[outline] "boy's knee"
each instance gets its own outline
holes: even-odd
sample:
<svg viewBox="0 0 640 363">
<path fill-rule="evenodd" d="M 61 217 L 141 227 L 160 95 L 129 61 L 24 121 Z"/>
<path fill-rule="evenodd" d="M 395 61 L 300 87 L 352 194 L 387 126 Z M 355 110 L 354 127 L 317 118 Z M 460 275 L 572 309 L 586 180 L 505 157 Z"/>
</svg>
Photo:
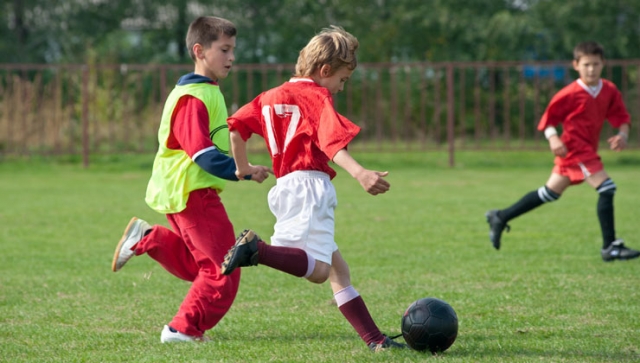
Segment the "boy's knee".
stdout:
<svg viewBox="0 0 640 363">
<path fill-rule="evenodd" d="M 324 283 L 328 278 L 329 277 L 327 273 L 327 275 L 319 275 L 313 274 L 307 278 L 307 280 L 313 283 L 320 284 Z"/>
<path fill-rule="evenodd" d="M 561 194 L 554 191 L 547 186 L 545 185 L 538 189 L 538 196 L 543 203 L 547 203 L 556 201 L 560 198 Z"/>
<path fill-rule="evenodd" d="M 330 272 L 330 265 L 322 263 L 317 263 L 313 272 L 308 278 L 307 276 L 307 280 L 313 283 L 320 284 L 324 283 L 329 278 Z"/>
<path fill-rule="evenodd" d="M 609 178 L 610 179 L 605 180 L 601 185 L 596 188 L 596 191 L 602 196 L 613 196 L 617 190 L 617 187 L 615 183 Z"/>
</svg>

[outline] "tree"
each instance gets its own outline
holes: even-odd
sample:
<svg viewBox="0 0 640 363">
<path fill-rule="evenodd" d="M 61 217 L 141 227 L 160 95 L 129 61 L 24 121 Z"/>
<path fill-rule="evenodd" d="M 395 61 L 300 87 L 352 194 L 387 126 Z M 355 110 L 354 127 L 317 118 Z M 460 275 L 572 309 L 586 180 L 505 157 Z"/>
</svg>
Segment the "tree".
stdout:
<svg viewBox="0 0 640 363">
<path fill-rule="evenodd" d="M 608 58 L 640 58 L 640 1 L 632 0 L 390 0 L 263 0 L 220 0 L 213 2 L 198 0 L 168 0 L 161 2 L 146 0 L 111 1 L 107 0 L 0 0 L 0 10 L 4 21 L 0 23 L 0 62 L 27 63 L 85 63 L 89 49 L 102 63 L 188 63 L 184 39 L 189 22 L 199 15 L 213 15 L 231 19 L 238 27 L 237 63 L 294 63 L 299 51 L 314 34 L 330 25 L 341 25 L 360 39 L 359 57 L 362 62 L 517 60 L 528 59 L 567 59 L 575 43 L 590 38 L 604 43 Z"/>
</svg>

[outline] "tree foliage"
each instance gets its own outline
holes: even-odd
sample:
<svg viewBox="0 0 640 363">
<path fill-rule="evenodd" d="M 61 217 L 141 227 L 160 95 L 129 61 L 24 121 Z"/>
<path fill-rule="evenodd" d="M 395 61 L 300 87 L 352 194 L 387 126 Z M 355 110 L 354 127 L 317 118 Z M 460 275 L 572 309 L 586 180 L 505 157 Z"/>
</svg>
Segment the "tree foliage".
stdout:
<svg viewBox="0 0 640 363">
<path fill-rule="evenodd" d="M 604 44 L 609 58 L 640 58 L 640 1 L 634 0 L 292 0 L 221 0 L 214 2 L 195 0 L 167 0 L 160 2 L 148 0 L 111 1 L 107 0 L 0 0 L 0 63 L 84 63 L 91 54 L 101 63 L 189 63 L 184 47 L 184 38 L 189 21 L 200 15 L 215 15 L 230 19 L 239 27 L 237 63 L 294 63 L 300 50 L 314 33 L 331 24 L 341 25 L 360 39 L 360 58 L 362 62 L 533 60 L 568 59 L 575 43 L 585 40 L 596 40 Z"/>
</svg>

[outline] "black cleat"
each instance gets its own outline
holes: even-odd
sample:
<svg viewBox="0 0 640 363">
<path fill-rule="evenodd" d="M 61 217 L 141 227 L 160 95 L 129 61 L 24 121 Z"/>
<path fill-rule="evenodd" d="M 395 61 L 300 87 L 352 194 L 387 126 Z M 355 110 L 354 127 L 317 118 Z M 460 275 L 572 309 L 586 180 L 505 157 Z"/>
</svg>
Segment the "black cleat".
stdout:
<svg viewBox="0 0 640 363">
<path fill-rule="evenodd" d="M 385 334 L 385 338 L 382 343 L 378 343 L 372 342 L 368 345 L 369 349 L 373 352 L 378 352 L 383 351 L 389 349 L 406 349 L 408 345 L 396 342 L 387 336 Z"/>
<path fill-rule="evenodd" d="M 244 230 L 237 238 L 234 246 L 227 253 L 222 264 L 221 269 L 222 274 L 227 275 L 231 274 L 237 267 L 253 266 L 258 265 L 258 248 L 257 244 L 260 239 L 252 230 Z"/>
<path fill-rule="evenodd" d="M 489 236 L 494 248 L 499 251 L 501 243 L 501 236 L 504 229 L 508 232 L 510 231 L 510 226 L 504 222 L 502 220 L 498 215 L 499 210 L 489 210 L 485 215 L 490 227 L 490 231 Z"/>
<path fill-rule="evenodd" d="M 636 258 L 640 256 L 640 251 L 635 250 L 625 247 L 622 239 L 617 239 L 607 248 L 601 250 L 601 254 L 602 258 L 605 262 L 609 262 L 617 259 L 620 260 L 627 260 Z"/>
</svg>

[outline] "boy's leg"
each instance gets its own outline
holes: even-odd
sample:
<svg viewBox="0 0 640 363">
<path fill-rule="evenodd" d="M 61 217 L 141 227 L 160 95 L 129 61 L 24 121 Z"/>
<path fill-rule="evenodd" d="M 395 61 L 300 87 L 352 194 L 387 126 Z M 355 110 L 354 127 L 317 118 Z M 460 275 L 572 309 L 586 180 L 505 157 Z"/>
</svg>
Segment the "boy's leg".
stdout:
<svg viewBox="0 0 640 363">
<path fill-rule="evenodd" d="M 239 267 L 263 264 L 298 277 L 309 277 L 314 270 L 315 260 L 323 261 L 330 265 L 332 252 L 337 248 L 333 239 L 334 223 L 334 214 L 333 209 L 337 203 L 334 189 L 327 174 L 315 172 L 303 172 L 297 171 L 277 180 L 277 185 L 270 190 L 268 198 L 269 206 L 276 219 L 271 245 L 265 243 L 258 238 L 253 231 L 247 230 L 238 238 L 233 248 L 225 257 L 222 268 L 223 273 L 227 274 Z M 315 282 L 323 282 L 328 276 L 327 270 L 324 279 Z"/>
<path fill-rule="evenodd" d="M 225 256 L 221 269 L 222 273 L 226 275 L 231 274 L 237 267 L 244 267 L 261 264 L 292 275 L 298 277 L 308 278 L 314 270 L 316 260 L 304 250 L 300 248 L 279 246 L 273 246 L 268 244 L 261 240 L 259 236 L 250 230 L 245 230 L 236 240 L 235 244 Z"/>
<path fill-rule="evenodd" d="M 593 187 L 595 188 L 599 195 L 597 206 L 597 215 L 600 223 L 603 241 L 602 249 L 608 248 L 615 239 L 614 209 L 613 204 L 614 197 L 617 187 L 604 170 L 601 170 L 587 178 L 587 182 Z"/>
<path fill-rule="evenodd" d="M 317 261 L 305 251 L 298 248 L 279 246 L 272 246 L 262 241 L 258 241 L 258 263 L 298 277 L 308 278 L 313 272 Z"/>
<path fill-rule="evenodd" d="M 640 257 L 640 252 L 629 248 L 625 246 L 623 240 L 616 238 L 613 200 L 617 187 L 604 170 L 600 171 L 590 176 L 587 180 L 597 191 L 599 195 L 597 206 L 597 213 L 601 228 L 603 243 L 601 252 L 601 256 L 606 262 L 618 259 L 623 260 L 632 259 Z"/>
<path fill-rule="evenodd" d="M 217 261 L 221 261 L 226 251 L 234 245 L 234 230 L 219 197 L 214 189 L 203 189 L 191 192 L 186 209 L 179 213 L 172 215 L 174 222 L 178 225 L 183 239 L 199 269 L 198 273 L 191 286 L 177 313 L 168 325 L 179 332 L 194 337 L 200 337 L 208 330 L 215 326 L 230 308 L 236 296 L 240 279 L 240 270 L 228 276 L 222 275 Z"/>
<path fill-rule="evenodd" d="M 198 272 L 198 268 L 191 254 L 182 240 L 179 236 L 170 230 L 160 225 L 151 226 L 146 221 L 133 217 L 129 223 L 122 238 L 117 246 L 112 265 L 113 272 L 120 270 L 127 262 L 131 257 L 141 255 L 146 253 L 160 264 L 169 272 L 175 276 L 187 281 L 193 281 Z M 169 216 L 169 223 L 173 222 Z"/>
<path fill-rule="evenodd" d="M 356 331 L 364 342 L 374 351 L 387 348 L 404 348 L 404 345 L 394 342 L 381 333 L 370 314 L 363 299 L 351 284 L 349 268 L 346 262 L 342 257 L 339 251 L 335 251 L 333 255 L 331 269 L 329 278 L 336 303 L 340 311 L 343 315 Z"/>
<path fill-rule="evenodd" d="M 183 240 L 180 236 L 164 226 L 156 225 L 145 239 L 144 238 L 135 250 L 136 255 L 146 253 L 160 264 L 168 272 L 181 279 L 192 282 L 198 274 L 199 268 L 195 261 L 193 256 Z M 168 215 L 167 218 L 172 227 L 175 231 L 179 231 L 178 226 L 175 222 L 172 215 Z"/>
<path fill-rule="evenodd" d="M 486 213 L 486 217 L 490 227 L 490 239 L 495 249 L 500 249 L 501 241 L 501 235 L 504 229 L 509 230 L 508 222 L 513 219 L 536 208 L 545 203 L 556 201 L 570 184 L 569 178 L 560 174 L 552 173 L 545 185 L 524 195 L 521 199 L 509 207 L 501 210 L 492 210 Z"/>
</svg>

